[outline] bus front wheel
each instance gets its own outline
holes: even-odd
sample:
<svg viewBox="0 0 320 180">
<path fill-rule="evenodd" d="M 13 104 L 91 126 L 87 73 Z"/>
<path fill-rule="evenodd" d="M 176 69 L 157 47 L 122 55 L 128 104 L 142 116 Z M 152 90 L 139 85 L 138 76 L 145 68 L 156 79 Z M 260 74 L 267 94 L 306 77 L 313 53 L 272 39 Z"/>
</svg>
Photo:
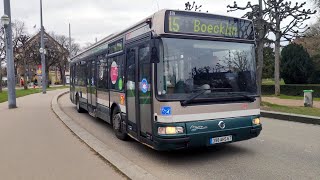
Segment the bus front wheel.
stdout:
<svg viewBox="0 0 320 180">
<path fill-rule="evenodd" d="M 123 132 L 122 128 L 123 124 L 123 120 L 121 116 L 121 114 L 116 108 L 113 112 L 112 119 L 112 124 L 114 132 L 117 138 L 121 140 L 126 140 L 127 138 L 127 134 Z"/>
</svg>

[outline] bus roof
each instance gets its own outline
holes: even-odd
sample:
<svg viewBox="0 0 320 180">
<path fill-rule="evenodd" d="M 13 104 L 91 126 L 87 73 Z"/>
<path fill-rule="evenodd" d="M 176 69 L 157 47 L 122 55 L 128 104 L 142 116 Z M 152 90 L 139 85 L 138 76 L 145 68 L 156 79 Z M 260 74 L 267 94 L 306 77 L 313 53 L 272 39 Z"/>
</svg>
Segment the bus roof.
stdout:
<svg viewBox="0 0 320 180">
<path fill-rule="evenodd" d="M 143 26 L 145 26 L 149 23 L 151 23 L 151 28 L 149 27 L 148 31 L 152 31 L 154 34 L 159 35 L 168 33 L 172 33 L 173 32 L 168 32 L 169 31 L 165 23 L 166 17 L 167 12 L 172 12 L 184 14 L 197 16 L 201 17 L 202 16 L 204 17 L 209 16 L 213 17 L 213 16 L 221 18 L 230 19 L 241 20 L 246 22 L 252 25 L 252 21 L 247 19 L 234 17 L 233 16 L 229 16 L 199 12 L 192 11 L 178 10 L 167 9 L 163 9 L 157 12 L 156 12 L 150 16 L 147 17 L 138 22 L 122 31 L 115 33 L 112 34 L 104 38 L 81 52 L 75 56 L 71 58 L 71 62 L 73 62 L 88 56 L 89 55 L 99 51 L 103 49 L 107 49 L 108 45 L 108 44 L 125 37 L 127 35 L 131 32 L 135 31 Z M 204 35 L 203 32 L 202 35 Z M 187 30 L 189 29 L 184 29 Z"/>
</svg>

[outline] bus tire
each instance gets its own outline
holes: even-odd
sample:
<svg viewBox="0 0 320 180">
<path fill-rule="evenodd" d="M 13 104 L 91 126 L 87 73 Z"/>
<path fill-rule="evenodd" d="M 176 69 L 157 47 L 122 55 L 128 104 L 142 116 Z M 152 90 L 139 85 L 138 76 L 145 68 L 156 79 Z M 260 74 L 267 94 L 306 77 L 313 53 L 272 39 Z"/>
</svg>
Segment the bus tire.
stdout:
<svg viewBox="0 0 320 180">
<path fill-rule="evenodd" d="M 82 107 L 81 109 L 79 97 L 77 94 L 76 99 L 76 108 L 78 112 L 79 113 L 83 113 L 84 111 L 84 110 Z"/>
<path fill-rule="evenodd" d="M 128 136 L 127 134 L 122 131 L 122 127 L 121 127 L 123 123 L 123 119 L 122 119 L 120 111 L 116 109 L 115 108 L 112 114 L 112 124 L 114 132 L 117 138 L 124 141 L 127 140 Z"/>
</svg>

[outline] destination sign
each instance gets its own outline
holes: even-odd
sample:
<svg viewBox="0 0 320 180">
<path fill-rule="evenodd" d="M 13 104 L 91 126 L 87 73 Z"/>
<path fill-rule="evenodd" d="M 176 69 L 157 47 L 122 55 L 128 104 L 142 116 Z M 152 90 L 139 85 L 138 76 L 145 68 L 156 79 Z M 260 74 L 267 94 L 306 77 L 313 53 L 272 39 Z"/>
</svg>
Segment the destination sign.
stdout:
<svg viewBox="0 0 320 180">
<path fill-rule="evenodd" d="M 223 37 L 236 38 L 254 40 L 254 32 L 252 22 L 247 20 L 229 17 L 215 15 L 190 12 L 176 11 L 166 11 L 166 17 L 165 32 L 170 33 L 196 34 L 202 35 Z"/>
</svg>

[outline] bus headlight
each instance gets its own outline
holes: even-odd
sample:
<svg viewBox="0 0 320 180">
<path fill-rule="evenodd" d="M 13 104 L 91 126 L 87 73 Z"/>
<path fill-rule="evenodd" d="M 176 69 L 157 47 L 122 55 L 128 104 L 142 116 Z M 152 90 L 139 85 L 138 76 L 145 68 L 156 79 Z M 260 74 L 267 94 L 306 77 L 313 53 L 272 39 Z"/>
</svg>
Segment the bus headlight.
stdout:
<svg viewBox="0 0 320 180">
<path fill-rule="evenodd" d="M 261 123 L 259 118 L 254 118 L 252 121 L 253 125 L 260 125 L 260 123 Z"/>
<path fill-rule="evenodd" d="M 158 127 L 158 134 L 161 135 L 166 135 L 179 134 L 183 133 L 183 127 Z"/>
</svg>

